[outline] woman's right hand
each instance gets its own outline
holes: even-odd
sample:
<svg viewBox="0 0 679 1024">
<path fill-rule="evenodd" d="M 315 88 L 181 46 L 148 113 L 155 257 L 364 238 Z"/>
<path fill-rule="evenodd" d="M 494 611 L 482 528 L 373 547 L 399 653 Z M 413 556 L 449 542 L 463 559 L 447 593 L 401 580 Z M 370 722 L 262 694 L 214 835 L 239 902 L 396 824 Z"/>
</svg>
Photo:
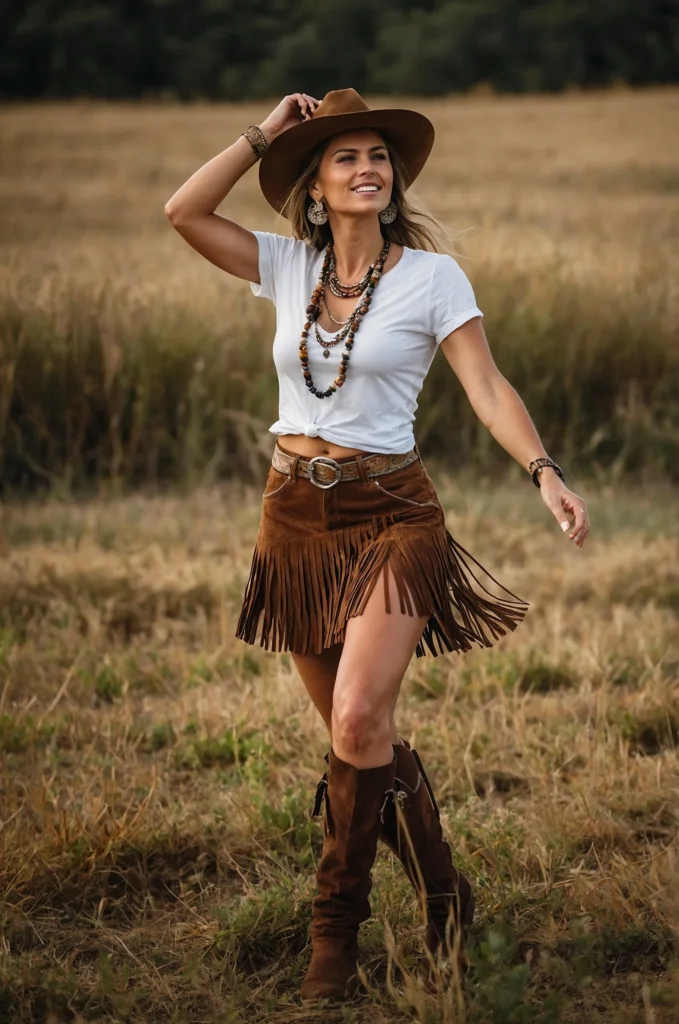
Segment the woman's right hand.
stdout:
<svg viewBox="0 0 679 1024">
<path fill-rule="evenodd" d="M 281 134 L 289 128 L 304 121 L 314 113 L 320 101 L 307 94 L 301 93 L 295 93 L 286 96 L 259 126 L 268 141 Z"/>
</svg>

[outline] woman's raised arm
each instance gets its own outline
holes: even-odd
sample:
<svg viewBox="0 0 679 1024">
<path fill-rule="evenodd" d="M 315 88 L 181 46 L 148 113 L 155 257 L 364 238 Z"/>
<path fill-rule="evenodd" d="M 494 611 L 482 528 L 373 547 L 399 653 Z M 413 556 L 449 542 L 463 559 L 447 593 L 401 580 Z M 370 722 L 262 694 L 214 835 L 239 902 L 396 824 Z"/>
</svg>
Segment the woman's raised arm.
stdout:
<svg viewBox="0 0 679 1024">
<path fill-rule="evenodd" d="M 165 213 L 173 227 L 194 249 L 219 268 L 242 279 L 259 283 L 258 254 L 257 240 L 253 232 L 234 221 L 215 213 L 216 209 L 244 173 L 258 161 L 252 147 L 244 136 L 240 136 L 233 144 L 200 167 L 175 193 L 165 205 Z M 293 125 L 312 115 L 319 101 L 303 93 L 296 93 L 285 97 L 281 102 L 259 126 L 268 142 Z"/>
</svg>

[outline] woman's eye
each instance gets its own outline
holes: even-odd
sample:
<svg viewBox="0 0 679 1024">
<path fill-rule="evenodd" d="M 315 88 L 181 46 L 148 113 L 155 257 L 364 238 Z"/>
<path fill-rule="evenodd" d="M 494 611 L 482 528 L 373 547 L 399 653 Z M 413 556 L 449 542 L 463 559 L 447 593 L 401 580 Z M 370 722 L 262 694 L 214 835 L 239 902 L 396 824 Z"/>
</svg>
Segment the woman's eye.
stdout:
<svg viewBox="0 0 679 1024">
<path fill-rule="evenodd" d="M 337 162 L 344 162 L 353 159 L 353 154 L 345 154 L 337 159 Z M 383 161 L 387 159 L 386 154 L 382 153 L 376 153 L 372 155 L 376 159 Z"/>
</svg>

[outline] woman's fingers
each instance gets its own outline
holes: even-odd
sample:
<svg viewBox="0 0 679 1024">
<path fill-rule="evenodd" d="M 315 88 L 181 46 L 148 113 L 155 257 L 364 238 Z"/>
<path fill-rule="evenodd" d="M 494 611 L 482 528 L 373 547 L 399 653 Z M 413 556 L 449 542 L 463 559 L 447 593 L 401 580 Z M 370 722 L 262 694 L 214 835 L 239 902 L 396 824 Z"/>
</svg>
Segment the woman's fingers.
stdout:
<svg viewBox="0 0 679 1024">
<path fill-rule="evenodd" d="M 589 528 L 586 515 L 582 512 L 577 512 L 575 520 L 570 532 L 569 539 L 574 539 L 576 545 L 581 547 L 589 531 Z"/>
<path fill-rule="evenodd" d="M 313 115 L 320 101 L 308 94 L 302 93 L 294 93 L 289 95 L 288 100 L 292 100 L 296 103 L 302 122 Z"/>
<path fill-rule="evenodd" d="M 302 93 L 295 93 L 292 98 L 294 99 L 298 106 L 302 119 L 306 116 L 307 107 L 307 103 Z"/>
<path fill-rule="evenodd" d="M 314 115 L 315 110 L 318 105 L 319 101 L 307 94 L 303 93 L 302 92 L 302 96 L 305 102 L 305 107 L 304 114 L 306 118 Z"/>
<path fill-rule="evenodd" d="M 286 100 L 289 105 L 290 113 L 293 115 L 298 114 L 303 119 L 305 115 L 306 102 L 302 93 L 294 93 L 287 96 Z"/>
<path fill-rule="evenodd" d="M 568 518 L 564 507 L 562 507 L 561 496 L 556 493 L 551 493 L 543 484 L 541 487 L 541 493 L 544 502 L 557 520 L 561 528 L 564 532 L 570 528 L 570 522 Z"/>
<path fill-rule="evenodd" d="M 589 519 L 585 502 L 576 495 L 567 494 L 562 496 L 561 502 L 562 506 L 572 514 L 574 519 L 569 535 L 569 539 L 573 539 L 577 546 L 581 547 L 589 531 Z"/>
<path fill-rule="evenodd" d="M 588 511 L 584 500 L 571 492 L 567 491 L 552 494 L 545 490 L 544 497 L 545 503 L 553 513 L 564 533 L 570 530 L 569 539 L 573 539 L 578 547 L 582 547 L 590 528 Z M 572 524 L 568 517 L 569 513 L 573 518 Z"/>
</svg>

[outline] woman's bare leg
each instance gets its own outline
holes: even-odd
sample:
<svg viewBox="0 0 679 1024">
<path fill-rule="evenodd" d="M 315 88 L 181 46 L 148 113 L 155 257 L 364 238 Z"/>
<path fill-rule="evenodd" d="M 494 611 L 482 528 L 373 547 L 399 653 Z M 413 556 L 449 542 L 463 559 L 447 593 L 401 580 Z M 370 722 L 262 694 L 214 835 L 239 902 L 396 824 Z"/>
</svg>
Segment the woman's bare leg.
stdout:
<svg viewBox="0 0 679 1024">
<path fill-rule="evenodd" d="M 411 616 L 400 611 L 395 580 L 387 562 L 382 572 L 387 572 L 391 611 L 386 613 L 382 573 L 361 615 L 348 619 L 343 647 L 337 668 L 332 698 L 331 729 L 333 748 L 338 757 L 360 769 L 380 766 L 389 763 L 393 756 L 392 744 L 399 743 L 398 734 L 393 726 L 393 715 L 403 678 L 429 617 Z"/>
<path fill-rule="evenodd" d="M 306 655 L 291 653 L 292 658 L 312 702 L 319 712 L 325 724 L 332 743 L 332 709 L 335 681 L 344 644 L 339 643 L 317 654 Z M 389 720 L 390 736 L 392 744 L 399 744 L 400 738 L 395 722 L 395 710 L 399 692 L 395 692 L 389 707 Z"/>
<path fill-rule="evenodd" d="M 343 647 L 340 643 L 325 649 L 319 654 L 303 654 L 291 653 L 292 658 L 311 700 L 321 715 L 331 738 L 331 719 L 334 683 Z"/>
</svg>

